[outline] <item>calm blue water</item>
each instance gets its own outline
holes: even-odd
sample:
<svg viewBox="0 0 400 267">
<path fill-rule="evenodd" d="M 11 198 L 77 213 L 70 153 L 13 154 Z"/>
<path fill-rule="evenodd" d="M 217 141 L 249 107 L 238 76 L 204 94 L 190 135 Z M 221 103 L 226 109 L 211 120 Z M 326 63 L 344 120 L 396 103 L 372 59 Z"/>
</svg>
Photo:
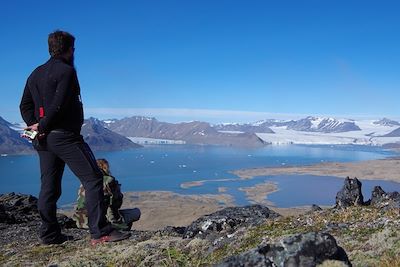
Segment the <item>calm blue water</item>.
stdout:
<svg viewBox="0 0 400 267">
<path fill-rule="evenodd" d="M 343 162 L 367 160 L 383 158 L 395 155 L 391 152 L 372 147 L 354 146 L 302 146 L 291 145 L 287 146 L 272 146 L 256 149 L 244 149 L 223 147 L 201 146 L 153 146 L 129 151 L 107 152 L 100 152 L 96 153 L 97 158 L 105 158 L 110 162 L 112 174 L 121 182 L 123 191 L 147 191 L 160 190 L 171 191 L 183 194 L 218 194 L 218 187 L 227 187 L 227 193 L 234 195 L 237 205 L 248 204 L 244 193 L 238 190 L 239 187 L 246 187 L 269 181 L 278 182 L 279 191 L 270 195 L 269 199 L 281 207 L 315 204 L 324 205 L 334 204 L 336 192 L 341 188 L 343 180 L 332 177 L 317 177 L 308 175 L 259 177 L 249 180 L 240 180 L 217 182 L 211 180 L 217 179 L 238 178 L 228 171 L 239 169 L 266 166 L 299 165 L 338 161 Z M 37 196 L 39 191 L 40 177 L 38 159 L 36 155 L 28 156 L 14 156 L 0 157 L 0 193 L 12 192 L 29 193 Z M 68 204 L 74 202 L 76 198 L 76 192 L 79 185 L 78 179 L 67 168 L 63 180 L 63 194 L 58 204 Z M 381 181 L 363 181 L 366 199 L 370 196 L 371 188 L 375 185 L 381 185 L 385 191 L 400 191 L 400 184 Z M 203 186 L 181 189 L 180 184 L 187 181 L 208 180 Z"/>
</svg>

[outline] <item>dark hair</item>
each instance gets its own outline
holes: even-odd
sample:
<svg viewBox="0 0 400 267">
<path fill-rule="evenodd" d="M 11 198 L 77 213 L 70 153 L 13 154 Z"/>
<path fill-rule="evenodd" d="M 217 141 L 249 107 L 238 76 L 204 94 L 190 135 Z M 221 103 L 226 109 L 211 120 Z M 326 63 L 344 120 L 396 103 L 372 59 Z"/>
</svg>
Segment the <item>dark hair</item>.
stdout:
<svg viewBox="0 0 400 267">
<path fill-rule="evenodd" d="M 75 37 L 69 33 L 64 31 L 57 30 L 49 34 L 48 39 L 48 44 L 49 52 L 52 57 L 57 56 L 59 56 L 65 54 L 68 50 L 68 49 L 72 47 L 73 49 L 74 45 Z"/>
</svg>

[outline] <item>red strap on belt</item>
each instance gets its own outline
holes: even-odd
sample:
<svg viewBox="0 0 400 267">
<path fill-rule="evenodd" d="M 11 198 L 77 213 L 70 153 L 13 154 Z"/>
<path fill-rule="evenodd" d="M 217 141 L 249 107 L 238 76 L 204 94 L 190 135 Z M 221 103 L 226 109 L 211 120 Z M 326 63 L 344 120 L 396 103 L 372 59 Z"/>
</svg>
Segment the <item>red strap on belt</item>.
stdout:
<svg viewBox="0 0 400 267">
<path fill-rule="evenodd" d="M 41 107 L 39 109 L 39 117 L 42 118 L 44 117 L 44 109 L 45 108 Z"/>
</svg>

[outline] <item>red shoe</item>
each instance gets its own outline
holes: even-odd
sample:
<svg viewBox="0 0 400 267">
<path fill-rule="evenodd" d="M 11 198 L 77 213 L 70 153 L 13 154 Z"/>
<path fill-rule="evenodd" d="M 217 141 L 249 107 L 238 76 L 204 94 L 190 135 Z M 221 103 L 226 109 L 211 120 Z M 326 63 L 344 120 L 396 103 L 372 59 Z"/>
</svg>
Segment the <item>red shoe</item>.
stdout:
<svg viewBox="0 0 400 267">
<path fill-rule="evenodd" d="M 132 235 L 129 233 L 123 233 L 116 230 L 112 230 L 109 234 L 101 237 L 97 239 L 92 239 L 91 241 L 91 245 L 95 245 L 100 244 L 107 242 L 115 242 L 127 239 Z"/>
</svg>

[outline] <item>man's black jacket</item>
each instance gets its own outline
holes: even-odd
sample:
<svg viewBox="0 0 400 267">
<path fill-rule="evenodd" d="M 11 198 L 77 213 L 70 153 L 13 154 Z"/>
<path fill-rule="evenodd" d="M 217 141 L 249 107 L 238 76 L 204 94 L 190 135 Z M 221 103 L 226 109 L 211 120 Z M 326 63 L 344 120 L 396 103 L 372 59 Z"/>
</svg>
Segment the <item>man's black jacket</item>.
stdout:
<svg viewBox="0 0 400 267">
<path fill-rule="evenodd" d="M 55 129 L 61 129 L 74 132 L 79 134 L 83 123 L 83 110 L 80 95 L 80 88 L 76 72 L 73 66 L 69 65 L 63 58 L 56 58 L 52 57 L 44 64 L 35 69 L 29 77 L 26 84 L 20 105 L 20 109 L 23 119 L 28 126 L 39 122 L 39 133 L 47 133 Z M 44 117 L 40 118 L 40 107 L 44 108 Z"/>
</svg>

